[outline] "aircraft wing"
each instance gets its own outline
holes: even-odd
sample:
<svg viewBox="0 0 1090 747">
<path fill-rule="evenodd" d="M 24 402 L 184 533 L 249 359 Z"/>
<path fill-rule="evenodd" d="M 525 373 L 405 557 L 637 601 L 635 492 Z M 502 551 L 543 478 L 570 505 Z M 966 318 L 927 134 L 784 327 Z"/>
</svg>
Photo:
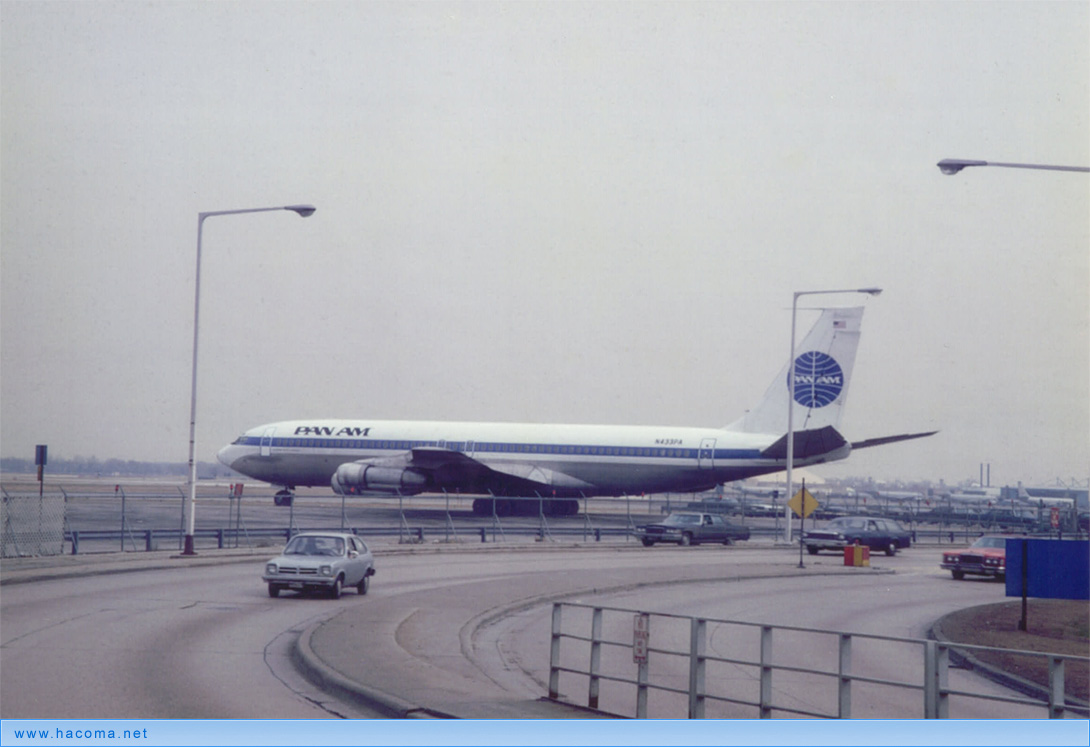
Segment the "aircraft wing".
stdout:
<svg viewBox="0 0 1090 747">
<path fill-rule="evenodd" d="M 521 463 L 493 463 L 488 465 L 491 470 L 502 475 L 530 483 L 531 487 L 551 489 L 579 490 L 593 488 L 593 485 L 565 473 L 531 464 Z"/>
<path fill-rule="evenodd" d="M 525 484 L 517 487 L 537 489 L 561 488 L 575 490 L 594 487 L 590 484 L 562 472 L 528 463 L 494 460 L 483 461 L 458 452 L 441 448 L 424 447 L 413 449 L 409 466 L 434 473 L 438 483 L 443 483 L 456 472 L 462 477 L 473 478 L 490 478 L 502 483 L 514 481 Z"/>
<path fill-rule="evenodd" d="M 455 489 L 467 492 L 491 492 L 501 495 L 527 495 L 588 489 L 594 486 L 565 473 L 525 462 L 501 460 L 482 461 L 458 451 L 436 447 L 417 447 L 401 455 L 347 463 L 340 466 L 334 477 L 334 487 L 339 492 L 398 492 L 407 495 L 427 490 Z"/>
</svg>

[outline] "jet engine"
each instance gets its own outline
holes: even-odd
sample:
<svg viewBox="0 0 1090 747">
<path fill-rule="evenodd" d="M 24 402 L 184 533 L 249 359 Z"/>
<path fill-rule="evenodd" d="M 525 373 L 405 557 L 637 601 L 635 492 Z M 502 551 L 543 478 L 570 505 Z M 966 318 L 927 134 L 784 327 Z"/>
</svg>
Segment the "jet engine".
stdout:
<svg viewBox="0 0 1090 747">
<path fill-rule="evenodd" d="M 410 468 L 395 466 L 383 466 L 364 461 L 342 464 L 336 471 L 331 480 L 332 487 L 338 494 L 346 494 L 370 492 L 394 493 L 405 495 L 412 495 L 423 491 L 427 487 L 428 479 L 426 475 Z"/>
</svg>

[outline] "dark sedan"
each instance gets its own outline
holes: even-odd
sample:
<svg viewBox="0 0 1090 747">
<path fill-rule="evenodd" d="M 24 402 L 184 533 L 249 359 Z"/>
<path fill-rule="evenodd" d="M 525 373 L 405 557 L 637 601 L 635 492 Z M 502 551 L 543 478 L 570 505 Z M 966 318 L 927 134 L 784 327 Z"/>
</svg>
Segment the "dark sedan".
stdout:
<svg viewBox="0 0 1090 747">
<path fill-rule="evenodd" d="M 900 548 L 907 548 L 911 546 L 911 534 L 894 520 L 861 516 L 850 516 L 835 519 L 827 523 L 822 529 L 809 531 L 804 534 L 804 543 L 809 553 L 815 555 L 821 550 L 842 551 L 844 547 L 856 544 L 866 546 L 875 551 L 881 550 L 892 557 Z"/>
<path fill-rule="evenodd" d="M 669 542 L 685 546 L 703 543 L 717 543 L 729 545 L 738 540 L 748 540 L 750 536 L 750 528 L 728 522 L 721 515 L 705 513 L 673 513 L 660 523 L 637 526 L 636 534 L 647 548 L 658 542 Z"/>
</svg>

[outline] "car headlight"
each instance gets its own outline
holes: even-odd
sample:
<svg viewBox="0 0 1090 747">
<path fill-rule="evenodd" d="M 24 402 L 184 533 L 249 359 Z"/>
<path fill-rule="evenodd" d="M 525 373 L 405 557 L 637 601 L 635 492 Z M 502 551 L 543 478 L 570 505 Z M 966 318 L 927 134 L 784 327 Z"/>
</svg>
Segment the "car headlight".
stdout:
<svg viewBox="0 0 1090 747">
<path fill-rule="evenodd" d="M 328 577 L 332 575 L 332 565 L 321 565 L 319 571 L 320 575 Z"/>
<path fill-rule="evenodd" d="M 278 571 L 277 567 L 275 563 L 268 563 L 265 570 L 267 575 L 275 575 Z"/>
</svg>

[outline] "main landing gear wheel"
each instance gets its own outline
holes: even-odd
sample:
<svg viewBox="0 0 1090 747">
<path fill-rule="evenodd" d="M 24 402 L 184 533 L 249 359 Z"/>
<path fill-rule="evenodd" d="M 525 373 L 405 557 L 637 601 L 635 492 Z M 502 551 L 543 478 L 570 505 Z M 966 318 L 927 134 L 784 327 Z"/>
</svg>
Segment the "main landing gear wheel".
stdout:
<svg viewBox="0 0 1090 747">
<path fill-rule="evenodd" d="M 274 503 L 278 506 L 291 506 L 294 498 L 294 493 L 289 490 L 285 489 L 277 492 L 274 497 Z"/>
</svg>

